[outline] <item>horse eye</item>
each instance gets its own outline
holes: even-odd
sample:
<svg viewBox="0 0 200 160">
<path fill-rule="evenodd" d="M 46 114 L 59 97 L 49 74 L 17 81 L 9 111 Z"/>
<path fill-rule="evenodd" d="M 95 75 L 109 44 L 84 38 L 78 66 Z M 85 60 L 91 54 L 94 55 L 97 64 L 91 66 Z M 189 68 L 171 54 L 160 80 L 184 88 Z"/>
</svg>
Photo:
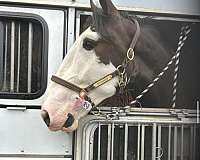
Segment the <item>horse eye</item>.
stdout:
<svg viewBox="0 0 200 160">
<path fill-rule="evenodd" d="M 95 48 L 93 47 L 95 47 L 97 43 L 94 41 L 90 39 L 86 39 L 88 38 L 84 39 L 83 45 L 83 49 L 84 47 L 85 49 L 90 51 L 91 50 Z"/>
</svg>

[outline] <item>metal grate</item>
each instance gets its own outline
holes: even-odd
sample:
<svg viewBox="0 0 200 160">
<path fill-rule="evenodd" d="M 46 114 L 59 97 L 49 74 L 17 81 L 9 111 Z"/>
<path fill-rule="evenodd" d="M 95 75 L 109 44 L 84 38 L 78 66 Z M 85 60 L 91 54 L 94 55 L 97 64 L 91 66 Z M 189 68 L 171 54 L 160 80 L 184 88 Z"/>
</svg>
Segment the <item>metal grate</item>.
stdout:
<svg viewBox="0 0 200 160">
<path fill-rule="evenodd" d="M 41 91 L 42 83 L 42 78 L 43 63 L 44 55 L 42 54 L 43 44 L 43 31 L 42 24 L 38 21 L 31 19 L 12 18 L 6 17 L 0 17 L 0 32 L 1 36 L 0 43 L 0 59 L 1 65 L 0 76 L 0 89 L 1 97 L 6 95 L 8 97 L 13 96 L 22 98 L 26 98 L 24 95 L 36 94 Z"/>
<path fill-rule="evenodd" d="M 183 125 L 179 126 L 173 125 L 168 125 L 164 126 L 160 124 L 155 123 L 150 125 L 148 124 L 138 124 L 134 126 L 126 123 L 119 125 L 114 123 L 106 125 L 100 123 L 94 134 L 94 141 L 90 144 L 92 144 L 91 148 L 93 151 L 91 157 L 96 160 L 122 160 L 120 159 L 129 160 L 135 159 L 140 160 L 158 159 L 169 160 L 173 159 L 176 160 L 196 160 L 194 157 L 195 153 L 194 134 L 196 129 L 195 126 L 188 126 Z"/>
<path fill-rule="evenodd" d="M 82 159 L 89 160 L 162 160 L 196 160 L 200 158 L 198 151 L 197 153 L 199 138 L 199 134 L 200 128 L 196 121 L 195 114 L 191 113 L 187 114 L 187 116 L 180 118 L 176 116 L 160 111 L 161 117 L 157 114 L 145 115 L 143 116 L 133 113 L 128 116 L 121 115 L 119 118 L 120 119 L 112 120 L 105 119 L 101 117 L 97 117 L 93 116 L 83 122 L 81 129 L 77 133 L 77 142 L 80 141 L 81 145 L 77 143 L 76 153 L 76 158 L 79 159 L 79 155 Z M 141 111 L 141 113 L 145 113 L 145 111 Z M 83 136 L 81 136 L 81 132 L 83 132 Z M 165 113 L 165 116 L 161 115 Z"/>
</svg>

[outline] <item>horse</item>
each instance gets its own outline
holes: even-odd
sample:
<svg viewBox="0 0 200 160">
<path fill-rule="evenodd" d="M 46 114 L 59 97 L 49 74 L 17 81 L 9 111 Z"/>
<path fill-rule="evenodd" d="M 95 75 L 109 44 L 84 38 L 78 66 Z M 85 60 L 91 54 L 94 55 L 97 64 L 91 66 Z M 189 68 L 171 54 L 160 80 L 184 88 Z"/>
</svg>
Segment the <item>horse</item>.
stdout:
<svg viewBox="0 0 200 160">
<path fill-rule="evenodd" d="M 91 9 L 93 14 L 90 25 L 77 39 L 66 55 L 60 67 L 57 72 L 53 77 L 47 89 L 47 96 L 42 106 L 41 115 L 49 129 L 53 131 L 61 130 L 67 132 L 71 132 L 77 129 L 79 119 L 87 115 L 94 106 L 109 105 L 112 98 L 116 96 L 115 101 L 110 105 L 118 105 L 121 98 L 116 95 L 130 95 L 127 101 L 132 100 L 146 88 L 146 87 L 166 65 L 170 59 L 173 53 L 171 48 L 163 43 L 162 37 L 153 26 L 144 24 L 136 17 L 131 17 L 121 14 L 114 5 L 111 0 L 99 0 L 98 6 L 91 0 L 90 1 Z M 167 84 L 172 84 L 172 70 L 169 70 L 159 82 L 140 100 L 140 104 L 144 106 L 148 105 L 154 107 L 165 106 L 169 106 L 172 90 Z M 124 91 L 128 88 L 128 92 Z"/>
</svg>

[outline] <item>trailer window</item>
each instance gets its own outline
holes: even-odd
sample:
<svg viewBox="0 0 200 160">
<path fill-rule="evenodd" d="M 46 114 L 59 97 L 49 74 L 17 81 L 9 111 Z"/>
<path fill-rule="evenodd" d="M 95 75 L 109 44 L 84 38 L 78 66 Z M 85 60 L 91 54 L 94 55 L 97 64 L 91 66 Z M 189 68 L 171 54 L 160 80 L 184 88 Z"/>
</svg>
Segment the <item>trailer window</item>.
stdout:
<svg viewBox="0 0 200 160">
<path fill-rule="evenodd" d="M 20 18 L 0 16 L 0 98 L 34 99 L 41 95 L 46 87 L 46 81 L 45 77 L 46 63 L 47 56 L 46 55 L 46 49 L 44 44 L 47 39 L 45 39 L 46 35 L 44 28 L 44 24 L 40 21 L 35 19 L 27 18 Z"/>
<path fill-rule="evenodd" d="M 199 67 L 199 55 L 197 51 L 199 50 L 198 40 L 197 40 L 200 34 L 199 29 L 199 24 L 200 26 L 199 20 L 195 19 L 176 17 L 168 17 L 167 15 L 159 16 L 151 16 L 143 14 L 144 15 L 137 15 L 138 20 L 141 25 L 145 24 L 151 26 L 156 30 L 156 34 L 160 35 L 163 44 L 166 48 L 170 48 L 171 56 L 176 52 L 177 46 L 181 29 L 181 27 L 187 24 L 192 28 L 191 32 L 188 37 L 187 41 L 186 41 L 182 50 L 181 51 L 180 58 L 178 75 L 176 88 L 177 92 L 176 97 L 176 106 L 179 108 L 196 108 L 196 104 L 199 99 L 199 87 L 198 83 L 200 79 L 198 67 Z M 171 77 L 170 79 L 171 83 L 167 84 L 170 92 L 165 95 L 165 100 L 159 102 L 159 104 L 156 103 L 156 98 L 152 98 L 152 102 L 151 106 L 158 107 L 167 107 L 171 106 L 172 102 L 173 94 L 173 89 L 174 81 L 173 83 L 174 72 L 175 68 L 173 63 L 170 68 L 159 81 L 160 84 L 164 84 L 165 79 Z M 76 38 L 84 31 L 88 25 L 87 21 L 92 13 L 85 11 L 78 11 L 76 17 Z M 149 96 L 150 97 L 154 94 L 152 90 L 151 90 L 144 95 L 144 99 Z M 137 94 L 138 95 L 146 88 L 140 88 Z M 144 101 L 143 106 L 149 106 L 151 105 L 145 102 Z M 129 12 L 130 16 L 135 16 L 135 13 L 130 13 Z M 155 83 L 155 87 L 159 86 Z M 134 90 L 134 85 L 132 89 Z"/>
</svg>

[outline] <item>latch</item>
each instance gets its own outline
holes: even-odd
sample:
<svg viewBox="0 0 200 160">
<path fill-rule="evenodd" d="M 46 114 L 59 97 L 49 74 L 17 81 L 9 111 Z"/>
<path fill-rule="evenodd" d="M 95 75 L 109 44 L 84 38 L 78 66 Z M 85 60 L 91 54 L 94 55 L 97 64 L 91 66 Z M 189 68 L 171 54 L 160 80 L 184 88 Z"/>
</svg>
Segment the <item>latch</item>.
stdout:
<svg viewBox="0 0 200 160">
<path fill-rule="evenodd" d="M 28 108 L 24 107 L 19 106 L 21 107 L 18 107 L 14 106 L 16 107 L 10 106 L 5 108 L 8 110 L 20 111 L 24 111 Z"/>
<path fill-rule="evenodd" d="M 171 115 L 175 116 L 179 119 L 183 119 L 184 118 L 189 114 L 188 111 L 183 109 L 183 110 L 170 109 L 169 111 Z"/>
</svg>

